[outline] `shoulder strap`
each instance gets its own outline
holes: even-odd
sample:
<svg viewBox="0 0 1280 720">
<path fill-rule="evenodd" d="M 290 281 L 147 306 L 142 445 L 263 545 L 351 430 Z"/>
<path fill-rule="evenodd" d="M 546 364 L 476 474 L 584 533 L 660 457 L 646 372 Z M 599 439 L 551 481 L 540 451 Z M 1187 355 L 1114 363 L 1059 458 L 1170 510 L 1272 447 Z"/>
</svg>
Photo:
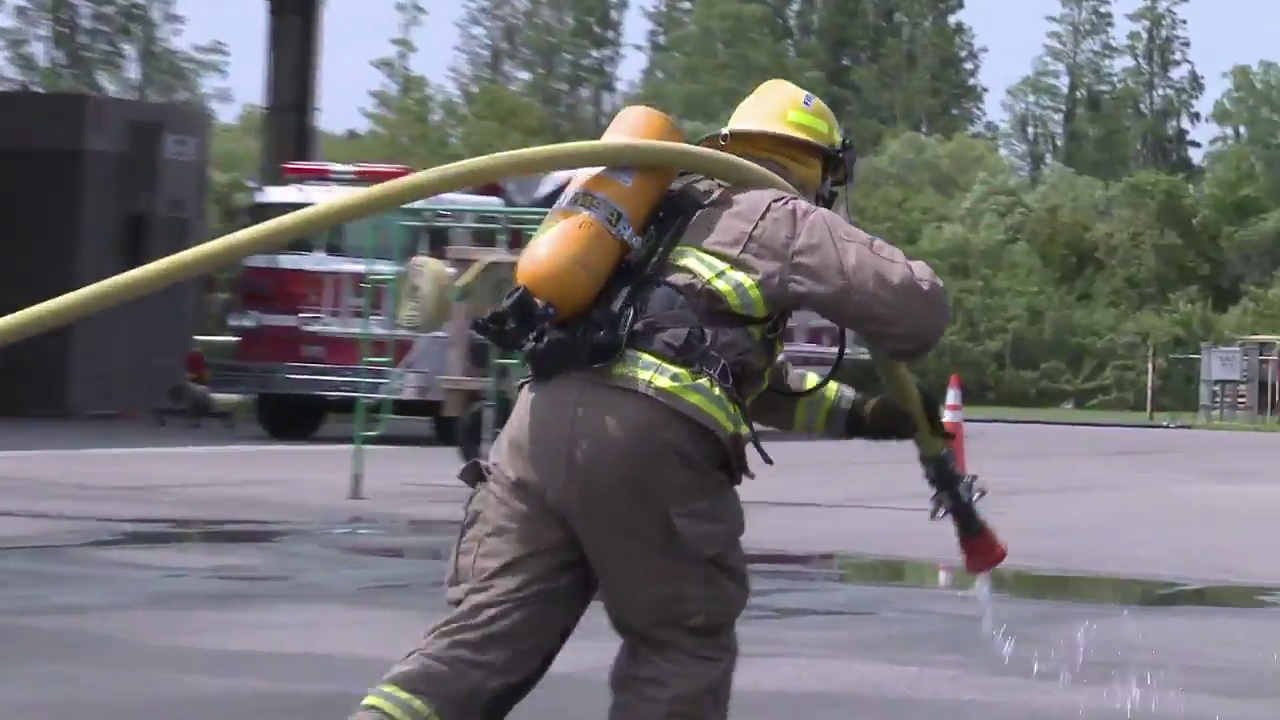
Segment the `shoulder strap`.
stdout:
<svg viewBox="0 0 1280 720">
<path fill-rule="evenodd" d="M 649 225 L 644 251 L 636 260 L 637 269 L 642 273 L 652 273 L 663 266 L 693 220 L 719 193 L 718 189 L 714 191 L 702 186 L 703 177 L 691 174 L 679 176 L 667 191 Z"/>
</svg>

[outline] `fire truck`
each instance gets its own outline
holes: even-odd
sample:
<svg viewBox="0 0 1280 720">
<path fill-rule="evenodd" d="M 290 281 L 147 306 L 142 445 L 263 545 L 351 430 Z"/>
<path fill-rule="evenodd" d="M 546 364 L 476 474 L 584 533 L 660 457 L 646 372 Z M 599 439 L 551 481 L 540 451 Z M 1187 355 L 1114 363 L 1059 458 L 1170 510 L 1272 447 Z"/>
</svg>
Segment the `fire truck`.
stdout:
<svg viewBox="0 0 1280 720">
<path fill-rule="evenodd" d="M 416 256 L 442 257 L 448 245 L 492 245 L 500 240 L 518 246 L 525 233 L 535 228 L 543 213 L 509 208 L 503 187 L 495 185 L 469 193 L 445 194 L 407 205 L 391 213 L 336 226 L 316 236 L 294 238 L 281 251 L 245 257 L 238 275 L 226 326 L 238 339 L 230 358 L 211 367 L 211 391 L 254 396 L 257 422 L 271 438 L 303 441 L 316 433 L 330 414 L 351 414 L 359 401 L 378 400 L 382 414 L 433 418 L 439 439 L 453 443 L 457 419 L 440 417 L 441 392 L 436 381 L 444 369 L 447 334 L 438 330 L 424 333 L 397 321 L 395 308 L 407 265 Z M 282 167 L 286 184 L 257 188 L 245 224 L 255 224 L 412 173 L 414 169 L 398 165 L 289 162 Z"/>
<path fill-rule="evenodd" d="M 445 416 L 440 379 L 448 366 L 449 333 L 405 324 L 396 312 L 407 267 L 419 255 L 444 259 L 448 246 L 518 247 L 535 229 L 573 174 L 567 171 L 534 178 L 520 178 L 463 193 L 441 195 L 407 205 L 391 213 L 336 226 L 316 236 L 294 238 L 281 251 L 244 258 L 237 280 L 227 328 L 238 338 L 230 358 L 211 365 L 210 390 L 254 397 L 257 422 L 272 439 L 304 440 L 315 434 L 331 414 L 357 413 L 372 402 L 379 417 L 402 416 L 432 418 L 438 442 L 456 446 L 467 431 L 458 418 Z M 401 165 L 289 162 L 282 167 L 286 184 L 257 188 L 245 219 L 251 225 L 412 173 L 413 169 Z M 794 363 L 825 369 L 834 357 L 841 330 L 811 313 L 797 313 L 786 333 L 786 357 Z M 864 353 L 850 334 L 850 356 Z"/>
</svg>

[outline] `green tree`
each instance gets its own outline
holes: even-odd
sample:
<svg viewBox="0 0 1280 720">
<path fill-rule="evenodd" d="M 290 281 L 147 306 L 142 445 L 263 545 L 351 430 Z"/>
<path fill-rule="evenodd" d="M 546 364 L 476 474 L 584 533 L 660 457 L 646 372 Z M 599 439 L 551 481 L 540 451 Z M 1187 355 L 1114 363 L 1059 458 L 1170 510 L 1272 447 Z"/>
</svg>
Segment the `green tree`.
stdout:
<svg viewBox="0 0 1280 720">
<path fill-rule="evenodd" d="M 1255 66 L 1237 66 L 1229 72 L 1230 85 L 1214 105 L 1210 118 L 1220 129 L 1206 157 L 1203 181 L 1201 185 L 1202 225 L 1206 232 L 1215 234 L 1220 242 L 1224 265 L 1217 296 L 1220 304 L 1234 302 L 1247 294 L 1252 286 L 1269 285 L 1280 268 L 1280 64 L 1264 60 Z"/>
<path fill-rule="evenodd" d="M 460 16 L 456 24 L 459 38 L 454 49 L 455 61 L 451 74 L 456 87 L 463 88 L 469 85 L 511 87 L 520 77 L 521 61 L 521 24 L 529 5 L 528 0 L 462 0 Z"/>
<path fill-rule="evenodd" d="M 1260 181 L 1265 183 L 1264 192 L 1270 204 L 1280 206 L 1280 62 L 1263 61 L 1254 66 L 1235 66 L 1228 74 L 1230 85 L 1215 103 L 1210 118 L 1220 129 L 1212 144 L 1214 148 L 1222 149 L 1237 145 L 1243 148 L 1251 161 L 1256 163 Z"/>
<path fill-rule="evenodd" d="M 983 50 L 976 46 L 972 29 L 957 17 L 964 7 L 964 0 L 906 0 L 894 3 L 872 2 L 870 8 L 875 19 L 862 31 L 871 33 L 869 42 L 864 39 L 865 67 L 878 76 L 878 92 L 862 104 L 875 113 L 880 124 L 886 128 L 947 136 L 968 131 L 979 126 L 983 118 L 982 106 L 985 93 L 977 78 Z"/>
<path fill-rule="evenodd" d="M 1038 183 L 1058 156 L 1062 142 L 1057 101 L 1057 88 L 1052 79 L 1052 73 L 1043 59 L 1037 59 L 1031 73 L 1018 81 L 1007 90 L 1002 106 L 1006 116 L 1006 127 L 1000 135 L 1004 149 L 1022 175 L 1034 183 Z"/>
<path fill-rule="evenodd" d="M 948 135 L 977 129 L 981 125 L 984 90 L 976 78 L 983 50 L 975 45 L 972 30 L 959 19 L 963 0 L 748 0 L 739 3 L 729 0 L 663 0 L 647 10 L 650 27 L 645 44 L 647 62 L 638 90 L 640 98 L 670 111 L 690 123 L 697 134 L 719 126 L 737 101 L 758 83 L 773 77 L 785 77 L 822 96 L 832 107 L 859 148 L 866 154 L 888 134 L 911 131 Z"/>
<path fill-rule="evenodd" d="M 125 67 L 125 51 L 120 37 L 119 0 L 20 0 L 3 7 L 4 21 L 0 28 L 0 44 L 8 69 L 6 87 L 51 92 L 79 92 L 101 94 L 109 92 L 111 79 Z"/>
<path fill-rule="evenodd" d="M 1030 174 L 1042 173 L 1048 158 L 1084 174 L 1106 179 L 1120 178 L 1130 170 L 1131 142 L 1117 64 L 1120 50 L 1116 42 L 1113 0 L 1061 0 L 1060 12 L 1048 18 L 1050 24 L 1043 50 L 1030 75 L 1011 88 L 1006 106 L 1009 110 L 1008 143 Z"/>
<path fill-rule="evenodd" d="M 177 0 L 93 0 L 97 2 L 114 2 L 119 22 L 117 31 L 124 46 L 126 62 L 123 68 L 113 75 L 114 95 L 145 101 L 196 104 L 210 108 L 230 101 L 230 94 L 226 87 L 216 84 L 228 78 L 229 49 L 219 40 L 187 45 L 183 39 L 187 23 L 186 17 L 177 11 Z"/>
<path fill-rule="evenodd" d="M 559 140 L 598 136 L 621 105 L 616 73 L 623 55 L 623 24 L 629 4 L 628 0 L 542 0 L 526 4 L 521 26 L 519 62 L 525 92 L 547 111 Z"/>
<path fill-rule="evenodd" d="M 1128 94 L 1133 104 L 1131 112 L 1137 137 L 1135 166 L 1186 176 L 1197 170 L 1191 154 L 1201 146 L 1190 135 L 1202 118 L 1197 108 L 1205 89 L 1203 79 L 1190 59 L 1190 42 L 1185 21 L 1179 13 L 1188 0 L 1143 0 L 1142 6 L 1126 16 L 1133 26 L 1126 36 L 1124 51 L 1130 62 L 1124 73 Z"/>
<path fill-rule="evenodd" d="M 647 60 L 639 80 L 639 89 L 642 93 L 647 89 L 651 91 L 668 83 L 679 82 L 680 78 L 670 73 L 669 60 L 673 55 L 670 46 L 671 36 L 688 25 L 693 17 L 694 0 L 657 0 L 641 10 L 648 25 L 643 50 Z"/>
<path fill-rule="evenodd" d="M 638 89 L 639 99 L 662 109 L 684 122 L 691 137 L 711 132 L 722 126 L 737 103 L 758 84 L 773 77 L 785 77 L 804 84 L 806 77 L 802 63 L 797 61 L 787 39 L 788 29 L 769 4 L 760 0 L 701 0 L 691 4 L 667 3 L 655 8 L 651 16 L 667 26 L 654 36 L 644 75 L 648 78 Z M 812 91 L 821 93 L 820 88 L 810 87 Z"/>
<path fill-rule="evenodd" d="M 228 52 L 225 44 L 216 41 L 191 45 L 181 42 L 187 19 L 176 10 L 175 0 L 20 0 L 6 9 L 6 23 L 0 27 L 0 45 L 9 69 L 8 86 L 51 92 L 78 92 L 160 102 L 196 103 L 209 107 L 229 99 L 226 89 L 215 84 L 227 77 Z"/>
<path fill-rule="evenodd" d="M 457 129 L 454 148 L 463 156 L 474 156 L 513 148 L 555 141 L 563 131 L 556 128 L 553 118 L 559 107 L 546 107 L 535 95 L 525 92 L 529 82 L 524 23 L 530 12 L 529 0 L 464 0 L 458 24 L 459 38 L 451 74 L 456 102 L 449 107 L 448 115 L 450 124 Z"/>
<path fill-rule="evenodd" d="M 975 44 L 972 30 L 958 17 L 964 6 L 963 0 L 907 0 L 895 4 L 881 0 L 797 0 L 777 17 L 790 17 L 789 32 L 784 34 L 807 69 L 820 79 L 807 81 L 813 90 L 822 94 L 845 124 L 855 144 L 866 152 L 878 145 L 886 134 L 908 131 L 947 135 L 976 129 L 981 123 L 984 90 L 976 78 L 983 50 Z"/>
<path fill-rule="evenodd" d="M 420 167 L 429 167 L 452 159 L 450 148 L 453 138 L 446 124 L 446 107 L 449 99 L 424 76 L 412 69 L 419 50 L 415 37 L 425 21 L 427 13 L 421 0 L 397 0 L 395 6 L 398 16 L 397 35 L 391 40 L 392 52 L 371 62 L 381 77 L 381 85 L 370 92 L 370 105 L 361 111 L 371 127 L 365 145 L 372 154 L 367 160 L 402 163 Z"/>
</svg>

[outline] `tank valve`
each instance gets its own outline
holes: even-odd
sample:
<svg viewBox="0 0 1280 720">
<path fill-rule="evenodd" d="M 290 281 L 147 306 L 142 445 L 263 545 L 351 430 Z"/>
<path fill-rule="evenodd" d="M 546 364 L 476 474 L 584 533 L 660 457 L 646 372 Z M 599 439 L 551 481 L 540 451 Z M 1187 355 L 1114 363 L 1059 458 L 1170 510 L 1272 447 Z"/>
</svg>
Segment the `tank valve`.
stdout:
<svg viewBox="0 0 1280 720">
<path fill-rule="evenodd" d="M 470 330 L 503 352 L 512 354 L 523 351 L 536 334 L 556 314 L 553 307 L 537 299 L 527 287 L 517 285 L 505 295 L 500 306 L 485 315 L 472 320 Z"/>
</svg>

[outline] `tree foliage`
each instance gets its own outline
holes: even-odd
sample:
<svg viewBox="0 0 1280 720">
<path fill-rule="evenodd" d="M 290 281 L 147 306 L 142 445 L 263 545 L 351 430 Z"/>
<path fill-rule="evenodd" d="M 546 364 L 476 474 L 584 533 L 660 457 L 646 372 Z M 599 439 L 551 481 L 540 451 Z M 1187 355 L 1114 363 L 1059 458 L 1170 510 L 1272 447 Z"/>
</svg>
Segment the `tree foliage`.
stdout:
<svg viewBox="0 0 1280 720">
<path fill-rule="evenodd" d="M 1192 63 L 1182 0 L 1142 0 L 1122 15 L 1111 0 L 1060 0 L 1039 54 L 1023 78 L 1002 93 L 1003 116 L 983 117 L 987 89 L 977 81 L 984 50 L 962 19 L 963 0 L 658 0 L 644 4 L 643 67 L 634 79 L 621 77 L 628 0 L 460 0 L 459 40 L 447 83 L 430 82 L 422 73 L 417 46 L 427 5 L 400 0 L 398 32 L 384 56 L 373 62 L 382 80 L 365 102 L 365 129 L 322 136 L 327 159 L 392 161 L 427 166 L 508 148 L 598 136 L 616 110 L 627 102 L 649 102 L 681 120 L 691 138 L 717 130 L 747 91 L 768 77 L 787 77 L 829 100 L 863 156 L 852 200 L 856 222 L 934 264 L 951 288 L 956 316 L 942 347 L 919 368 L 933 383 L 960 371 L 973 402 L 1128 407 L 1142 404 L 1147 343 L 1174 351 L 1245 333 L 1280 332 L 1280 64 L 1246 57 L 1229 73 L 1227 90 L 1217 99 L 1204 99 L 1205 79 Z M 3 44 L 7 82 L 39 88 L 141 95 L 143 86 L 173 99 L 210 98 L 220 68 L 218 51 L 179 45 L 174 33 L 121 27 L 127 11 L 148 7 L 156 27 L 181 28 L 171 3 L 136 0 L 27 0 L 13 3 Z M 261 112 L 248 108 L 216 130 L 214 166 L 219 208 L 235 211 L 237 179 L 253 177 Z M 142 82 L 137 57 L 147 57 L 172 80 Z M 1194 378 L 1185 378 L 1175 392 L 1194 393 Z"/>
<path fill-rule="evenodd" d="M 216 83 L 226 78 L 229 55 L 226 45 L 219 41 L 191 44 L 183 42 L 187 19 L 176 10 L 176 0 L 14 0 L 4 7 L 6 22 L 0 26 L 0 46 L 6 67 L 0 77 L 5 87 L 50 92 L 80 92 L 160 102 L 198 103 L 208 106 L 228 100 L 227 91 Z"/>
</svg>

